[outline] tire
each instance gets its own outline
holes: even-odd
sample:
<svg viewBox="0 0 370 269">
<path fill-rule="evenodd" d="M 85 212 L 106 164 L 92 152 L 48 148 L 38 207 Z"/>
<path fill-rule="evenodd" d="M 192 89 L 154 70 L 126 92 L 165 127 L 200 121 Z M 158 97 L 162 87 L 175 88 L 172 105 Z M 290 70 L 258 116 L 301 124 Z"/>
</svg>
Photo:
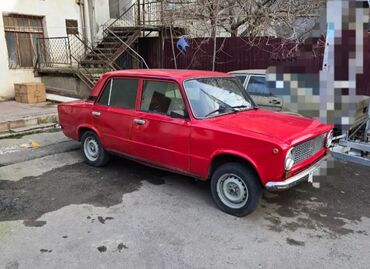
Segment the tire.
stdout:
<svg viewBox="0 0 370 269">
<path fill-rule="evenodd" d="M 226 163 L 216 169 L 211 178 L 211 190 L 212 196 L 217 206 L 223 211 L 233 216 L 242 217 L 252 213 L 258 205 L 262 194 L 262 187 L 259 179 L 255 172 L 244 165 L 237 163 Z"/>
<path fill-rule="evenodd" d="M 96 167 L 101 167 L 107 164 L 109 160 L 109 154 L 103 147 L 98 137 L 94 132 L 90 131 L 87 131 L 82 135 L 81 140 L 81 149 L 85 159 L 85 162 L 90 165 Z"/>
</svg>

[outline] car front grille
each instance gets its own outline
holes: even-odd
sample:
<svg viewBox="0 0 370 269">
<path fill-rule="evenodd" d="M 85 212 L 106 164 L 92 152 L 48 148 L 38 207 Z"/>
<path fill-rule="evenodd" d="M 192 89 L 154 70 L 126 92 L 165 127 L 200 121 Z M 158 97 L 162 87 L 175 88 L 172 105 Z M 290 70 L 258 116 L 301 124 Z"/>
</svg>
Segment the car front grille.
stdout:
<svg viewBox="0 0 370 269">
<path fill-rule="evenodd" d="M 296 164 L 307 159 L 311 157 L 320 151 L 324 146 L 325 142 L 326 134 L 322 134 L 312 139 L 295 146 L 292 152 L 294 157 L 294 163 Z"/>
</svg>

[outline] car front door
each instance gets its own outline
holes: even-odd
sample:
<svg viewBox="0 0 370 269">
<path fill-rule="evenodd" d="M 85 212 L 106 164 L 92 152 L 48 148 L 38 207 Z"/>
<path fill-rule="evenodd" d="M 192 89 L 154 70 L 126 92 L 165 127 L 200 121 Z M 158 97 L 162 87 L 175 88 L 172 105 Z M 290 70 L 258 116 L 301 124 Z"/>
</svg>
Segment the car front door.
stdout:
<svg viewBox="0 0 370 269">
<path fill-rule="evenodd" d="M 282 109 L 283 102 L 281 98 L 273 95 L 267 85 L 265 76 L 263 75 L 250 75 L 246 81 L 246 86 L 245 86 L 247 91 L 251 96 L 257 105 L 263 108 L 272 110 L 277 111 L 281 111 Z"/>
<path fill-rule="evenodd" d="M 150 162 L 160 166 L 185 172 L 189 171 L 190 130 L 190 123 L 187 119 L 187 115 L 184 101 L 177 83 L 170 81 L 148 80 L 144 80 L 141 93 L 140 109 L 133 120 L 132 135 L 132 140 L 135 145 L 135 153 L 139 158 Z"/>
<path fill-rule="evenodd" d="M 105 149 L 112 151 L 128 154 L 132 154 L 133 149 L 131 141 L 131 134 L 132 122 L 134 117 L 138 91 L 138 79 L 116 77 L 108 80 L 102 92 L 94 105 L 91 113 L 93 125 L 99 132 L 101 141 Z"/>
</svg>

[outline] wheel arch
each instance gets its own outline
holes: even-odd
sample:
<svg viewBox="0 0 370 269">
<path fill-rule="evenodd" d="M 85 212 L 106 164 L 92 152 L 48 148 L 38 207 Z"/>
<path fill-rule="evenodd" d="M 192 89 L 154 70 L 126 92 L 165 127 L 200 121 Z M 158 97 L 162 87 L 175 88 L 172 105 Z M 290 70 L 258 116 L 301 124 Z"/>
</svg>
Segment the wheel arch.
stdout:
<svg viewBox="0 0 370 269">
<path fill-rule="evenodd" d="M 100 140 L 100 134 L 97 129 L 92 126 L 88 125 L 82 125 L 78 127 L 77 132 L 78 141 L 81 141 L 81 139 L 83 135 L 86 131 L 91 131 L 95 133 L 98 137 Z"/>
<path fill-rule="evenodd" d="M 250 158 L 244 155 L 234 152 L 218 152 L 212 156 L 208 173 L 208 178 L 211 178 L 212 175 L 217 168 L 226 163 L 236 162 L 245 165 L 255 173 L 259 180 L 262 185 L 261 176 L 256 165 Z"/>
</svg>

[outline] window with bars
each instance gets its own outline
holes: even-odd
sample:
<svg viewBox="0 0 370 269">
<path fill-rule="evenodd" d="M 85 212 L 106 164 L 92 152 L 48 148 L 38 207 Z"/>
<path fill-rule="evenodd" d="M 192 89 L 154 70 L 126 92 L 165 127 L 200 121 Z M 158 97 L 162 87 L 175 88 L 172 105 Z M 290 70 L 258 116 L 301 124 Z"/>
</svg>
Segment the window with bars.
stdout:
<svg viewBox="0 0 370 269">
<path fill-rule="evenodd" d="M 41 17 L 20 15 L 16 14 L 11 15 L 4 15 L 3 18 L 5 35 L 8 52 L 9 66 L 11 69 L 27 67 L 32 67 L 36 57 L 37 41 L 38 38 L 44 38 L 43 23 L 43 18 Z"/>
<path fill-rule="evenodd" d="M 66 24 L 66 29 L 67 35 L 72 34 L 76 34 L 77 36 L 78 32 L 78 22 L 77 20 L 73 20 L 67 19 L 65 20 Z"/>
</svg>

